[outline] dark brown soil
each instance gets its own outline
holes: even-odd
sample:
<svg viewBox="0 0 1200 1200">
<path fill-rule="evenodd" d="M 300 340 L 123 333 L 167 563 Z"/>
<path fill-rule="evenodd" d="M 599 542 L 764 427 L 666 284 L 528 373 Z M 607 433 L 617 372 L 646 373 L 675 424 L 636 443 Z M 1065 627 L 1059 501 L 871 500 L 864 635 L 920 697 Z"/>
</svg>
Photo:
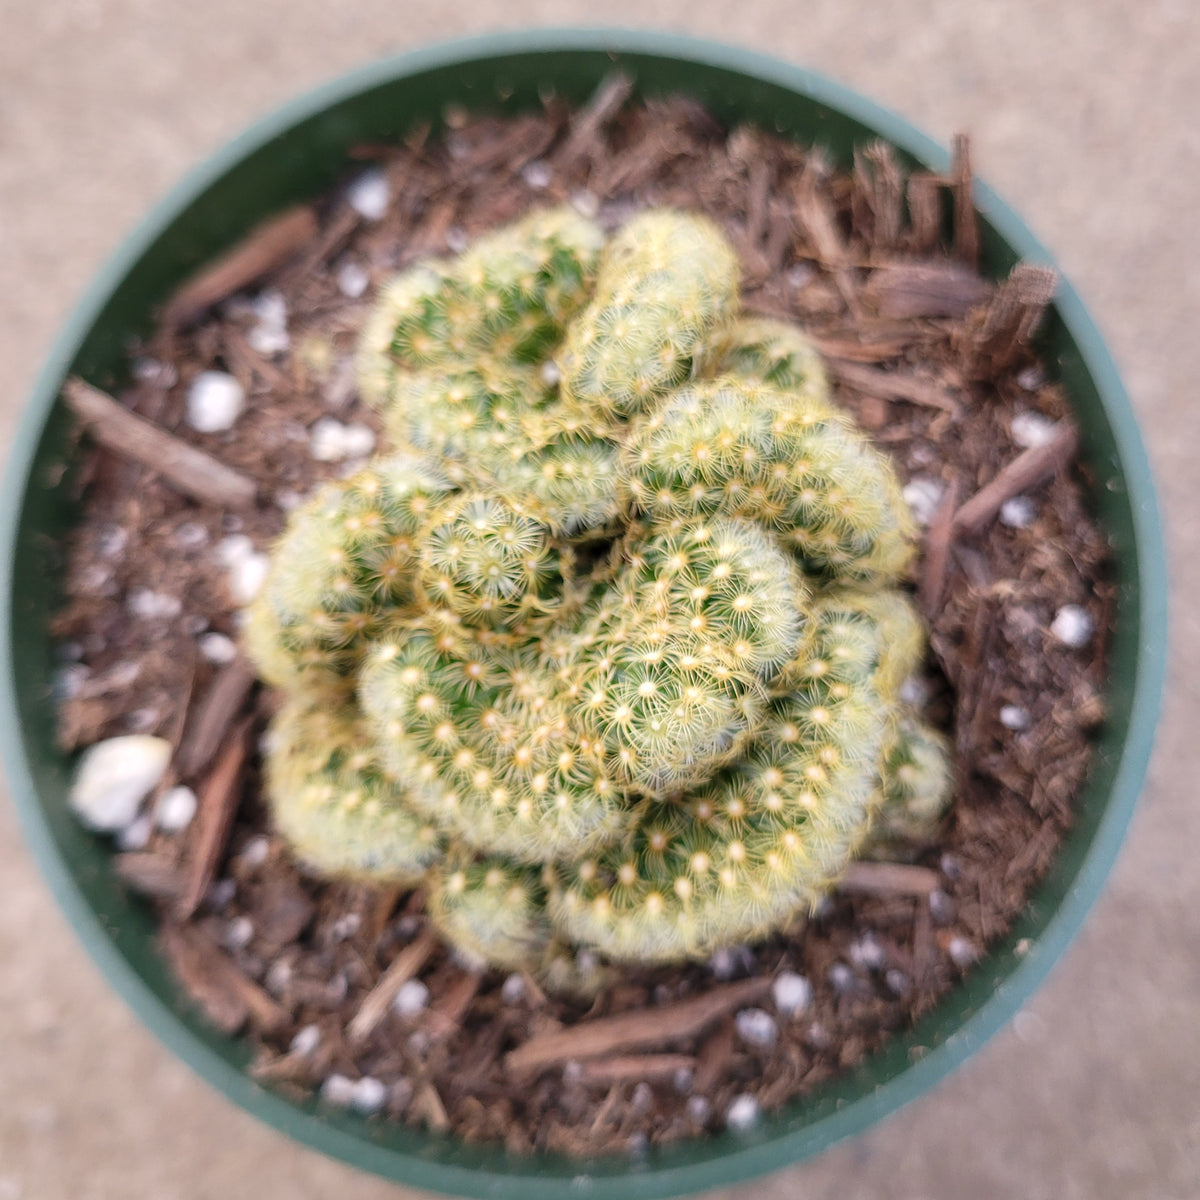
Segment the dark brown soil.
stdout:
<svg viewBox="0 0 1200 1200">
<path fill-rule="evenodd" d="M 1089 735 L 1103 720 L 1104 647 L 1113 609 L 1104 537 L 1087 510 L 1088 477 L 1073 463 L 1070 423 L 1017 471 L 1033 510 L 1026 528 L 994 520 L 996 498 L 963 510 L 971 498 L 1020 458 L 1009 424 L 1022 411 L 1066 423 L 1068 404 L 1034 359 L 1028 337 L 1049 291 L 1044 273 L 1024 271 L 999 288 L 978 277 L 965 143 L 950 177 L 903 177 L 885 150 L 866 148 L 852 172 L 833 172 L 817 155 L 754 129 L 727 130 L 687 99 L 621 108 L 619 82 L 580 117 L 549 103 L 544 113 L 508 119 L 452 117 L 443 138 L 415 135 L 405 147 L 363 147 L 362 160 L 382 165 L 392 188 L 386 217 L 363 221 L 338 193 L 293 217 L 289 236 L 268 232 L 171 310 L 122 404 L 257 482 L 259 503 L 234 511 L 201 506 L 128 457 L 81 444 L 77 480 L 87 513 L 70 543 L 65 605 L 54 623 L 67 663 L 60 738 L 67 749 L 134 730 L 168 736 L 178 748 L 168 783 L 187 782 L 201 795 L 199 814 L 183 834 L 154 833 L 146 847 L 117 855 L 114 868 L 161 913 L 163 948 L 193 999 L 219 1027 L 253 1039 L 261 1078 L 281 1088 L 312 1089 L 333 1074 L 382 1081 L 382 1109 L 393 1117 L 527 1152 L 545 1147 L 578 1155 L 639 1148 L 720 1128 L 731 1098 L 748 1092 L 768 1111 L 856 1063 L 935 1002 L 1011 924 L 1054 856 L 1089 764 Z M 294 499 L 343 466 L 313 461 L 307 430 L 322 416 L 375 425 L 354 395 L 348 368 L 356 330 L 379 283 L 421 255 L 447 252 L 531 207 L 567 200 L 616 225 L 640 205 L 678 205 L 707 212 L 723 226 L 743 256 L 748 307 L 801 319 L 828 357 L 841 400 L 892 454 L 902 476 L 944 485 L 915 584 L 932 624 L 927 715 L 950 732 L 957 748 L 958 794 L 941 839 L 896 873 L 865 868 L 792 934 L 692 967 L 625 972 L 625 982 L 586 1006 L 462 969 L 425 930 L 420 897 L 305 877 L 272 834 L 259 792 L 256 740 L 271 704 L 238 663 L 217 668 L 196 649 L 203 631 L 237 634 L 236 607 L 216 548 L 234 534 L 265 550 Z M 245 386 L 250 402 L 231 434 L 197 435 L 181 419 L 188 382 L 207 368 L 231 371 Z M 274 286 L 287 298 L 291 349 L 266 359 L 245 341 L 253 318 L 236 296 Z M 788 969 L 812 982 L 812 1004 L 795 1018 L 777 1014 L 768 984 L 724 995 L 729 979 L 771 978 Z M 1084 606 L 1096 632 L 1079 650 L 1060 643 L 1049 628 L 1065 604 Z M 777 1044 L 750 1046 L 735 1030 L 735 1011 L 749 1005 L 777 1017 Z M 575 1038 L 525 1069 L 505 1055 L 536 1037 L 565 1029 Z M 388 1003 L 407 973 L 429 986 L 429 1005 L 405 1018 Z M 129 601 L 141 588 L 179 600 L 179 616 L 133 617 Z M 372 287 L 353 301 L 338 291 L 337 270 L 349 261 L 366 269 Z M 686 1037 L 677 1003 L 708 994 L 713 1011 Z M 638 1012 L 633 1030 L 596 1041 L 598 1018 Z M 1023 731 L 1001 723 L 1004 705 L 1029 715 Z M 335 346 L 332 358 L 312 352 L 320 339 Z"/>
</svg>

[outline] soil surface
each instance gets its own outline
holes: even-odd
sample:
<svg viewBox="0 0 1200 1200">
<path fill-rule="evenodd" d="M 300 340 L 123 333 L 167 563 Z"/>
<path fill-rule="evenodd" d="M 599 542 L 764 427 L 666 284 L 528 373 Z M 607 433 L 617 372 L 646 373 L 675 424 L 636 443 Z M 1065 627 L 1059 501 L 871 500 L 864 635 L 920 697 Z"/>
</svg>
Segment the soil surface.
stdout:
<svg viewBox="0 0 1200 1200">
<path fill-rule="evenodd" d="M 1013 922 L 1054 856 L 1089 766 L 1091 736 L 1104 719 L 1105 644 L 1113 607 L 1105 538 L 1090 513 L 1066 398 L 1036 359 L 1036 323 L 1054 282 L 1039 268 L 1020 268 L 999 285 L 981 278 L 965 142 L 949 176 L 905 175 L 883 147 L 865 147 L 851 170 L 835 170 L 819 155 L 752 128 L 726 129 L 688 100 L 629 105 L 619 78 L 577 113 L 549 101 L 542 113 L 505 119 L 450 113 L 442 136 L 419 130 L 404 146 L 361 148 L 367 190 L 387 191 L 382 217 L 363 216 L 363 179 L 262 229 L 168 304 L 160 330 L 137 353 L 120 405 L 253 482 L 255 500 L 198 500 L 150 455 L 138 459 L 109 413 L 91 411 L 73 477 L 86 512 L 67 549 L 66 603 L 54 622 L 63 657 L 60 737 L 68 750 L 130 731 L 168 737 L 176 751 L 163 787 L 192 786 L 200 809 L 185 829 L 129 832 L 113 866 L 160 913 L 163 953 L 208 1019 L 258 1046 L 257 1075 L 284 1090 L 322 1087 L 326 1100 L 524 1152 L 629 1153 L 755 1118 L 857 1063 L 942 996 Z M 304 494 L 358 461 L 314 459 L 312 430 L 322 419 L 379 429 L 354 394 L 351 351 L 377 286 L 420 256 L 458 251 L 475 235 L 536 207 L 566 201 L 613 227 L 644 205 L 672 205 L 707 212 L 742 254 L 746 308 L 800 320 L 826 356 L 839 400 L 892 456 L 925 527 L 923 554 L 911 583 L 931 624 L 931 659 L 916 692 L 956 746 L 957 797 L 937 844 L 915 848 L 905 864 L 858 864 L 812 919 L 760 946 L 736 948 L 703 965 L 624 972 L 624 982 L 587 1004 L 542 995 L 530 979 L 468 972 L 426 930 L 421 895 L 311 879 L 292 864 L 261 803 L 257 745 L 274 700 L 217 634 L 237 640 L 238 587 Z M 185 398 L 196 374 L 224 370 L 240 380 L 249 402 L 231 432 L 199 434 L 185 422 Z M 286 338 L 271 339 L 270 309 L 286 309 Z"/>
</svg>

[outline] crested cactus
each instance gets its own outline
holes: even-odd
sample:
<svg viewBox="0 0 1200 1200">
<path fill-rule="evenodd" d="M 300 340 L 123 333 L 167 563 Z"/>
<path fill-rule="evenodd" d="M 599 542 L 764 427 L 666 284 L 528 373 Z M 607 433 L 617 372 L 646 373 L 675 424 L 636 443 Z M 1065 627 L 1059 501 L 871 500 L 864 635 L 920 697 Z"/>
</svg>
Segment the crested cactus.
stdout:
<svg viewBox="0 0 1200 1200">
<path fill-rule="evenodd" d="M 246 645 L 265 679 L 289 692 L 274 723 L 266 780 L 277 826 L 311 870 L 426 886 L 431 921 L 467 960 L 531 972 L 550 988 L 589 991 L 609 979 L 610 963 L 681 961 L 785 926 L 814 906 L 864 844 L 891 850 L 925 837 L 949 797 L 949 748 L 904 708 L 899 692 L 925 650 L 920 618 L 900 586 L 912 555 L 913 527 L 889 462 L 833 404 L 821 358 L 795 326 L 738 314 L 738 259 L 709 220 L 669 210 L 641 213 L 609 239 L 569 210 L 550 210 L 481 239 L 456 259 L 418 263 L 383 290 L 359 341 L 359 390 L 380 412 L 395 454 L 320 492 L 292 515 L 246 623 Z"/>
</svg>

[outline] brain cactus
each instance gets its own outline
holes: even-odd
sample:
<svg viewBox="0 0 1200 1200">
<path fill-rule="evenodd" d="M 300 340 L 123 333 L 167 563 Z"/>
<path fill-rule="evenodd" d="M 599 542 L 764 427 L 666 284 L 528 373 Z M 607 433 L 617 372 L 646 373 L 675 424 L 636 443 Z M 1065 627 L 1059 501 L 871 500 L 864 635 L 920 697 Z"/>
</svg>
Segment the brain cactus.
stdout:
<svg viewBox="0 0 1200 1200">
<path fill-rule="evenodd" d="M 740 315 L 737 255 L 707 219 L 663 209 L 638 214 L 612 237 L 569 210 L 551 210 L 482 238 L 454 260 L 422 262 L 384 288 L 364 328 L 357 357 L 360 394 L 379 410 L 393 449 L 348 480 L 328 485 L 292 515 L 246 623 L 246 644 L 264 679 L 286 691 L 269 740 L 266 783 L 276 825 L 303 863 L 324 874 L 426 887 L 432 921 L 469 961 L 534 972 L 550 988 L 594 989 L 613 964 L 677 962 L 777 930 L 812 909 L 863 845 L 901 854 L 934 831 L 950 792 L 948 747 L 900 701 L 901 686 L 923 658 L 923 627 L 901 585 L 913 551 L 913 527 L 889 462 L 832 403 L 821 359 L 796 326 Z"/>
</svg>

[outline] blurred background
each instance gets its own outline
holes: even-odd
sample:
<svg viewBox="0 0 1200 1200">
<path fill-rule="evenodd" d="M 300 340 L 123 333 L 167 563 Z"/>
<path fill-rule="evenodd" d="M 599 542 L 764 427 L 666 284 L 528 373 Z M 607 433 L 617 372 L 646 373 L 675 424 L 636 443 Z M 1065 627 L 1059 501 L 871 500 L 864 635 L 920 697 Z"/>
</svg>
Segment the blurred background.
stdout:
<svg viewBox="0 0 1200 1200">
<path fill-rule="evenodd" d="M 1158 475 L 1172 553 L 1175 594 L 1171 680 L 1144 800 L 1112 879 L 1081 936 L 1035 1000 L 984 1051 L 935 1090 L 869 1133 L 808 1164 L 715 1197 L 1030 1200 L 1191 1200 L 1200 1195 L 1200 800 L 1196 727 L 1200 712 L 1200 567 L 1196 460 L 1200 450 L 1200 336 L 1200 235 L 1195 224 L 1200 192 L 1200 8 L 1186 0 L 890 0 L 743 1 L 609 0 L 601 9 L 570 0 L 487 0 L 331 3 L 326 0 L 45 0 L 0 0 L 0 447 L 6 445 L 49 342 L 98 266 L 151 203 L 188 168 L 258 116 L 305 88 L 371 58 L 453 36 L 532 24 L 654 25 L 755 48 L 819 70 L 896 110 L 944 144 L 960 129 L 971 133 L 976 170 L 1025 216 L 1089 304 L 1123 372 Z M 160 1047 L 109 990 L 70 932 L 20 842 L 6 795 L 0 798 L 0 1200 L 263 1200 L 383 1200 L 412 1195 L 294 1146 L 229 1105 Z"/>
</svg>

